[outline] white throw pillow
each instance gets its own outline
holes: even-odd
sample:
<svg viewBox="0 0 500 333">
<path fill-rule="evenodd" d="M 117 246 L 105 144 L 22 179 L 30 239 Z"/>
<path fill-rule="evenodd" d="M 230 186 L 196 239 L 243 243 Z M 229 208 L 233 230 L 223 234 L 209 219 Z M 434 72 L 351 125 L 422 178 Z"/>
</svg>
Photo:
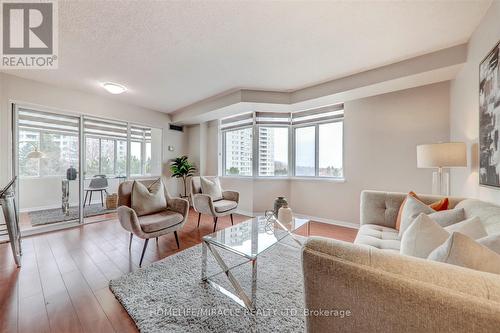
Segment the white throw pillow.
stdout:
<svg viewBox="0 0 500 333">
<path fill-rule="evenodd" d="M 165 197 L 164 188 L 161 180 L 159 179 L 148 187 L 142 183 L 137 181 L 134 181 L 132 189 L 131 200 L 131 208 L 135 211 L 138 216 L 153 214 L 166 209 L 167 205 Z"/>
<path fill-rule="evenodd" d="M 448 210 L 438 211 L 429 215 L 433 220 L 443 227 L 448 227 L 446 226 L 452 225 L 465 220 L 466 219 L 465 214 L 465 212 L 463 208 L 459 208 L 461 209 L 452 209 Z"/>
<path fill-rule="evenodd" d="M 478 239 L 477 242 L 482 245 L 499 254 L 500 254 L 500 234 L 495 234 Z"/>
<path fill-rule="evenodd" d="M 469 237 L 458 232 L 454 232 L 444 243 L 433 251 L 428 257 L 429 260 L 441 262 L 460 266 L 490 273 L 500 274 L 500 255 L 475 241 Z"/>
<path fill-rule="evenodd" d="M 479 239 L 487 236 L 486 230 L 480 221 L 479 217 L 473 217 L 458 223 L 445 227 L 444 229 L 451 234 L 451 233 L 455 232 L 459 232 L 473 239 Z"/>
<path fill-rule="evenodd" d="M 214 201 L 223 199 L 221 186 L 218 178 L 213 178 L 213 180 L 211 180 L 205 177 L 200 177 L 201 189 L 203 194 L 205 194 L 209 195 L 212 199 Z"/>
<path fill-rule="evenodd" d="M 400 254 L 423 258 L 427 258 L 431 252 L 443 243 L 449 237 L 449 233 L 435 221 L 425 214 L 421 213 L 406 230 L 403 235 L 401 241 Z"/>
<path fill-rule="evenodd" d="M 399 237 L 401 238 L 405 232 L 418 216 L 422 213 L 427 214 L 431 214 L 435 212 L 435 211 L 427 205 L 423 203 L 419 200 L 407 194 L 406 200 L 402 212 L 401 219 L 401 223 L 399 233 Z"/>
</svg>

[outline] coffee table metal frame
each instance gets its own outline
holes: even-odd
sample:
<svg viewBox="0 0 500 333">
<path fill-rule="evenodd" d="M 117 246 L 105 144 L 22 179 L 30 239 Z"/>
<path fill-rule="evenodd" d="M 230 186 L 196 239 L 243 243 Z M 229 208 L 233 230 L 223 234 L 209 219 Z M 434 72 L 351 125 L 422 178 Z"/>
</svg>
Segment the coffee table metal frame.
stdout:
<svg viewBox="0 0 500 333">
<path fill-rule="evenodd" d="M 257 261 L 258 255 L 246 255 L 230 247 L 220 243 L 212 242 L 206 237 L 202 238 L 202 269 L 201 276 L 202 280 L 243 307 L 253 312 L 256 310 L 255 304 L 256 302 L 257 278 Z M 250 262 L 252 266 L 251 295 L 249 296 L 241 286 L 239 282 L 230 270 Z M 242 263 L 229 267 L 225 262 L 217 249 L 218 247 L 248 259 Z M 211 275 L 207 277 L 207 259 L 208 251 L 210 251 L 222 271 Z M 275 223 L 289 235 L 291 235 L 294 241 L 301 245 L 303 244 L 294 236 L 293 231 L 307 223 L 307 236 L 310 236 L 310 222 L 308 220 L 293 230 L 292 231 L 276 219 L 269 223 Z M 221 286 L 210 278 L 222 274 L 224 273 L 232 286 L 235 290 L 236 294 Z M 276 241 L 275 244 L 285 237 L 286 235 Z"/>
</svg>

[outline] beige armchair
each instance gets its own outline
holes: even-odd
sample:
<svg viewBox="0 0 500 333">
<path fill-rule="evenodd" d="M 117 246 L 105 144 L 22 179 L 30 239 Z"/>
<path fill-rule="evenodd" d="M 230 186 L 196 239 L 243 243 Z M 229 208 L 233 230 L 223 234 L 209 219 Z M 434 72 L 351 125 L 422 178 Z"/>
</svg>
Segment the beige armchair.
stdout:
<svg viewBox="0 0 500 333">
<path fill-rule="evenodd" d="M 201 214 L 204 214 L 212 216 L 214 221 L 214 226 L 213 231 L 215 232 L 218 219 L 220 217 L 229 215 L 231 219 L 231 223 L 233 226 L 233 212 L 237 209 L 239 201 L 239 193 L 235 191 L 222 191 L 223 199 L 214 201 L 208 194 L 202 194 L 200 177 L 192 177 L 191 182 L 191 196 L 194 209 L 199 214 L 198 219 L 198 228 L 200 224 Z M 217 178 L 216 177 L 205 177 L 211 179 Z"/>
<path fill-rule="evenodd" d="M 139 266 L 141 266 L 146 249 L 150 238 L 156 238 L 158 241 L 158 237 L 173 232 L 175 237 L 178 249 L 180 247 L 177 233 L 184 225 L 187 220 L 189 211 L 189 202 L 184 199 L 171 197 L 164 186 L 166 202 L 166 206 L 165 210 L 151 215 L 137 216 L 136 212 L 131 207 L 131 197 L 133 181 L 127 181 L 120 184 L 118 191 L 118 207 L 117 212 L 119 221 L 123 228 L 130 232 L 130 238 L 129 249 L 131 248 L 132 240 L 134 234 L 140 238 L 145 239 L 145 241 L 140 260 Z M 155 180 L 144 180 L 140 182 L 147 186 L 151 185 Z"/>
</svg>

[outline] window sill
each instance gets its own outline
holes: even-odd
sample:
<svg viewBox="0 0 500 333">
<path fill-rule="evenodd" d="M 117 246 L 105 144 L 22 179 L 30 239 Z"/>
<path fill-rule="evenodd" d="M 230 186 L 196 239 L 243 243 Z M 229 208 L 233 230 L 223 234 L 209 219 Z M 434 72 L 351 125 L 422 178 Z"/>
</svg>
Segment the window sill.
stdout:
<svg viewBox="0 0 500 333">
<path fill-rule="evenodd" d="M 281 181 L 285 180 L 298 181 L 313 181 L 322 182 L 343 183 L 347 182 L 345 178 L 321 177 L 297 177 L 293 176 L 281 177 L 276 177 L 268 176 L 270 177 L 262 176 L 220 176 L 220 178 L 225 179 L 239 180 L 252 181 L 264 181 L 268 180 L 273 181 Z"/>
</svg>

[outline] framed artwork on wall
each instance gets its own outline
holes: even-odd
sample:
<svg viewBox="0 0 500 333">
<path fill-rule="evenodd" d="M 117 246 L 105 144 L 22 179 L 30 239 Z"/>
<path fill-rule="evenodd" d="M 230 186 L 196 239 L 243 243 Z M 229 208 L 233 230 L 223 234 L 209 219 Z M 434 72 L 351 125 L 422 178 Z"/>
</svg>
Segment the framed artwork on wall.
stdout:
<svg viewBox="0 0 500 333">
<path fill-rule="evenodd" d="M 479 184 L 485 186 L 500 187 L 500 74 L 499 61 L 500 41 L 488 54 L 480 64 L 479 69 L 479 169 Z"/>
</svg>

